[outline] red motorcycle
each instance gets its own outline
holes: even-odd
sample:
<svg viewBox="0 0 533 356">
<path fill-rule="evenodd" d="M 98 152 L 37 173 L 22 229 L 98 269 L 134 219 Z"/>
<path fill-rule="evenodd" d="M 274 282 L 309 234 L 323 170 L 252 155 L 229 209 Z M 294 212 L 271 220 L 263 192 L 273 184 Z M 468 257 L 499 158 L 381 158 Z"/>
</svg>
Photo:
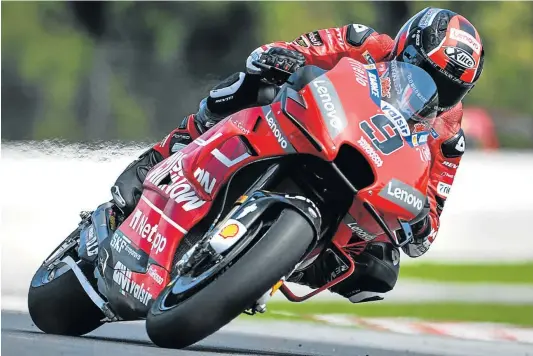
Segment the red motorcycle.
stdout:
<svg viewBox="0 0 533 356">
<path fill-rule="evenodd" d="M 303 67 L 293 74 L 259 63 L 267 80 L 285 82 L 270 105 L 246 109 L 228 117 L 148 172 L 140 202 L 127 218 L 121 218 L 110 201 L 91 212 L 83 212 L 80 225 L 45 261 L 32 280 L 28 299 L 30 316 L 43 332 L 82 336 L 106 322 L 146 319 L 147 334 L 155 344 L 163 347 L 184 348 L 213 333 L 242 313 L 264 312 L 267 300 L 278 288 L 290 301 L 301 302 L 346 279 L 356 268 L 346 252 L 360 253 L 368 242 L 378 238 L 387 238 L 398 248 L 411 241 L 412 235 L 409 224 L 423 209 L 426 200 L 430 155 L 425 141 L 432 132 L 430 122 L 435 116 L 436 87 L 431 77 L 418 67 L 396 61 L 366 65 L 345 57 L 332 70 L 326 71 L 313 66 Z M 327 249 L 333 250 L 350 267 L 341 275 L 306 296 L 295 296 L 284 283 L 291 275 L 310 266 Z M 405 238 L 399 239 L 394 231 L 403 229 Z"/>
</svg>

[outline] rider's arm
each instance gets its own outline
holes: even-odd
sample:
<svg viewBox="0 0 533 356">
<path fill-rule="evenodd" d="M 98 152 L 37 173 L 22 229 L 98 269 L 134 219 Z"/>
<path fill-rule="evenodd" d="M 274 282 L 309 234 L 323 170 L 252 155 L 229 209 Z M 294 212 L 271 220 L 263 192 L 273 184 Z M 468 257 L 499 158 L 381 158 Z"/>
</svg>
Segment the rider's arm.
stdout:
<svg viewBox="0 0 533 356">
<path fill-rule="evenodd" d="M 429 136 L 428 145 L 431 153 L 432 161 L 430 172 L 430 179 L 428 187 L 428 195 L 430 208 L 429 219 L 425 221 L 430 226 L 420 226 L 418 230 L 422 233 L 418 237 L 415 232 L 415 237 L 418 241 L 418 243 L 409 244 L 403 248 L 404 252 L 411 257 L 418 257 L 425 253 L 429 248 L 435 239 L 440 226 L 440 219 L 444 206 L 446 200 L 450 192 L 460 162 L 465 150 L 465 139 L 463 131 L 461 128 L 462 112 L 462 103 L 439 116 L 433 126 L 439 137 Z"/>
<path fill-rule="evenodd" d="M 250 61 L 257 60 L 262 53 L 272 47 L 278 47 L 292 50 L 302 53 L 306 60 L 306 65 L 315 65 L 325 69 L 330 69 L 334 67 L 340 59 L 347 56 L 362 62 L 366 62 L 365 57 L 365 52 L 368 51 L 375 61 L 381 61 L 389 54 L 393 47 L 393 41 L 387 34 L 380 34 L 371 28 L 360 24 L 351 24 L 346 26 L 318 30 L 301 35 L 292 42 L 284 42 L 280 41 L 267 44 L 260 47 L 253 51 L 247 61 L 247 68 L 254 68 Z"/>
</svg>

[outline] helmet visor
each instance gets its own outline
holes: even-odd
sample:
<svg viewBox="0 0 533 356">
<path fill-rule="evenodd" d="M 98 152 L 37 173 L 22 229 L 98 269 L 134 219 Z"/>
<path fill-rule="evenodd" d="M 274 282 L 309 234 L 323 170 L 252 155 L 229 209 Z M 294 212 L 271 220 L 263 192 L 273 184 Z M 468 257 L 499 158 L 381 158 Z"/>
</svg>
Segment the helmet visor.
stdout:
<svg viewBox="0 0 533 356">
<path fill-rule="evenodd" d="M 445 111 L 458 104 L 470 90 L 475 85 L 473 84 L 464 82 L 454 77 L 441 68 L 431 63 L 423 54 L 419 53 L 417 49 L 414 46 L 410 45 L 398 56 L 397 60 L 417 66 L 422 69 L 432 77 L 437 87 L 438 95 L 438 105 L 436 109 L 439 111 Z"/>
</svg>

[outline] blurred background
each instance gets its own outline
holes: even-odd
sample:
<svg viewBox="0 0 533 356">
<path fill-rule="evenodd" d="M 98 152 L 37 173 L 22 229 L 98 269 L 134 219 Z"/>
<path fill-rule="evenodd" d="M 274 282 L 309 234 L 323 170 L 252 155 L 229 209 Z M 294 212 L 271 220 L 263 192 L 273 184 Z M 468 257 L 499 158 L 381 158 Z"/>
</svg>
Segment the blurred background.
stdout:
<svg viewBox="0 0 533 356">
<path fill-rule="evenodd" d="M 465 102 L 464 126 L 468 147 L 441 218 L 441 230 L 431 250 L 420 259 L 410 259 L 403 255 L 399 282 L 383 303 L 370 303 L 349 308 L 345 300 L 332 299 L 327 291 L 322 304 L 272 305 L 272 311 L 298 313 L 356 313 L 361 316 L 403 316 L 444 320 L 491 321 L 533 326 L 533 240 L 527 223 L 533 216 L 533 166 L 533 2 L 405 2 L 125 2 L 1 2 L 2 11 L 2 199 L 2 265 L 18 268 L 2 268 L 2 297 L 25 298 L 29 281 L 38 265 L 77 223 L 79 210 L 91 210 L 110 197 L 109 190 L 118 175 L 138 154 L 172 130 L 187 113 L 196 112 L 198 104 L 213 85 L 233 72 L 244 70 L 246 56 L 259 45 L 277 40 L 292 41 L 302 33 L 359 22 L 393 36 L 408 18 L 428 5 L 455 10 L 468 18 L 480 31 L 486 51 L 485 72 Z"/>
<path fill-rule="evenodd" d="M 77 2 L 2 2 L 2 139 L 129 140 L 157 140 L 171 130 L 184 115 L 196 111 L 198 103 L 216 82 L 235 71 L 244 70 L 245 59 L 252 50 L 262 44 L 277 40 L 291 41 L 304 32 L 351 23 L 362 23 L 394 37 L 401 25 L 412 15 L 429 4 L 454 10 L 466 16 L 480 30 L 487 56 L 484 73 L 477 86 L 465 101 L 465 130 L 472 146 L 490 149 L 499 148 L 533 148 L 533 67 L 531 60 L 533 49 L 533 2 L 465 2 L 439 1 L 430 3 L 401 1 L 389 2 L 129 2 Z"/>
</svg>

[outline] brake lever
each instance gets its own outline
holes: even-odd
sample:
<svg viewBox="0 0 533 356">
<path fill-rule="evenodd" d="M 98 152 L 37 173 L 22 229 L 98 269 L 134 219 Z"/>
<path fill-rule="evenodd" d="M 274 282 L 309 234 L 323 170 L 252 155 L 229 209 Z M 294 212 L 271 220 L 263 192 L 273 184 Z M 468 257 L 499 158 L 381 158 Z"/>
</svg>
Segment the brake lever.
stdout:
<svg viewBox="0 0 533 356">
<path fill-rule="evenodd" d="M 267 80 L 278 85 L 280 85 L 286 82 L 288 78 L 293 74 L 280 68 L 279 68 L 256 61 L 252 61 L 253 65 L 263 70 L 261 74 L 262 77 Z M 269 75 L 265 75 L 268 73 Z"/>
</svg>

